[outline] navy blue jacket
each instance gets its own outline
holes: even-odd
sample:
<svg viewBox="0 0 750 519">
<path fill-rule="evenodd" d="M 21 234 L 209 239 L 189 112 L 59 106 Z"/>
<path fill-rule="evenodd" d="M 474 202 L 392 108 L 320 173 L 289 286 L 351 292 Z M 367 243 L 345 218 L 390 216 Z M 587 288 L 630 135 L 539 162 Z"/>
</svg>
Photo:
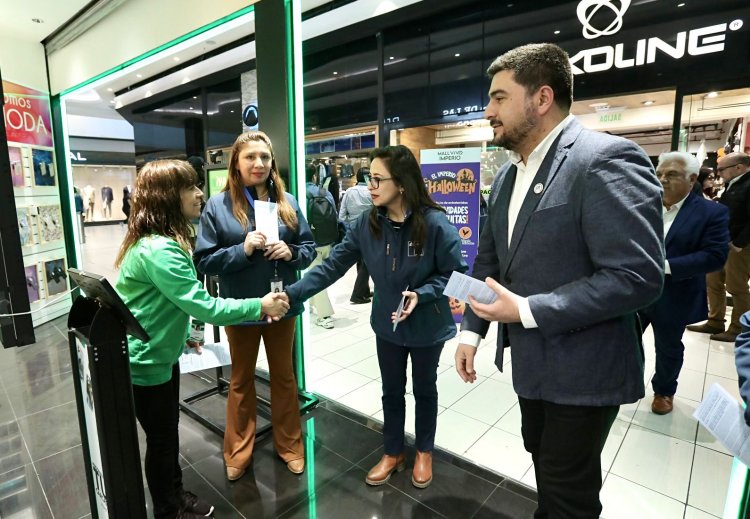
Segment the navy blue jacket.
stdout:
<svg viewBox="0 0 750 519">
<path fill-rule="evenodd" d="M 384 214 L 384 209 L 372 209 L 377 212 L 382 233 L 379 240 L 373 235 L 369 225 L 369 212 L 365 212 L 353 222 L 343 241 L 332 249 L 329 257 L 321 264 L 310 270 L 301 280 L 286 289 L 293 304 L 306 300 L 338 280 L 361 258 L 364 262 L 374 282 L 375 288 L 371 317 L 371 325 L 377 337 L 392 343 L 413 346 L 430 346 L 447 340 L 456 335 L 456 328 L 447 299 L 442 293 L 452 271 L 464 272 L 469 269 L 462 257 L 461 242 L 457 231 L 442 212 L 434 209 L 425 209 L 426 238 L 422 256 L 416 256 L 409 238 L 413 220 L 409 214 L 400 230 L 396 231 Z M 404 290 L 408 287 L 418 294 L 418 304 L 410 316 L 398 325 L 395 333 L 392 328 L 391 314 L 396 311 Z"/>
<path fill-rule="evenodd" d="M 201 216 L 194 254 L 194 259 L 198 270 L 208 275 L 219 275 L 221 297 L 239 298 L 262 297 L 270 291 L 270 281 L 274 274 L 274 263 L 277 263 L 278 275 L 282 278 L 285 287 L 296 281 L 296 271 L 307 268 L 316 256 L 314 239 L 307 223 L 299 208 L 296 199 L 290 194 L 286 193 L 287 200 L 295 209 L 298 221 L 297 230 L 292 230 L 279 219 L 279 238 L 287 244 L 292 252 L 292 261 L 268 261 L 263 255 L 263 251 L 258 250 L 248 257 L 245 253 L 243 244 L 246 234 L 255 229 L 254 209 L 248 206 L 249 229 L 243 229 L 232 212 L 232 203 L 230 193 L 226 191 L 210 198 Z M 296 316 L 302 312 L 304 306 L 299 302 L 290 308 L 287 317 Z"/>
<path fill-rule="evenodd" d="M 655 323 L 667 323 L 680 327 L 706 319 L 708 308 L 705 275 L 722 269 L 727 259 L 729 247 L 729 211 L 725 206 L 705 199 L 691 192 L 685 200 L 665 238 L 666 258 L 670 264 L 671 275 L 665 276 L 664 288 L 660 298 L 642 311 Z"/>
</svg>

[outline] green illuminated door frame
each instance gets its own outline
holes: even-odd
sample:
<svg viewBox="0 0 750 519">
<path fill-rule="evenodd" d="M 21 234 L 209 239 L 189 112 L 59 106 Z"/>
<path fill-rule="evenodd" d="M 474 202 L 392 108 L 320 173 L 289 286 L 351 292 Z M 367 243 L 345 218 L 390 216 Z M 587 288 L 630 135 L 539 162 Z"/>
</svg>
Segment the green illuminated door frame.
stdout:
<svg viewBox="0 0 750 519">
<path fill-rule="evenodd" d="M 80 253 L 75 226 L 72 182 L 70 178 L 72 167 L 68 154 L 69 144 L 64 104 L 66 97 L 118 73 L 125 73 L 128 68 L 204 33 L 254 11 L 254 6 L 251 5 L 199 28 L 112 68 L 102 73 L 52 96 L 52 117 L 56 137 L 55 152 L 61 179 L 60 185 L 66 231 L 65 237 L 68 248 L 68 260 L 70 267 L 79 265 Z M 283 2 L 285 14 L 285 31 L 288 102 L 290 146 L 290 191 L 298 198 L 301 207 L 306 207 L 305 200 L 304 175 L 298 175 L 298 171 L 303 171 L 304 152 L 297 147 L 304 144 L 303 124 L 304 120 L 302 82 L 301 7 L 300 0 L 262 0 L 266 1 Z M 307 319 L 299 318 L 295 336 L 295 357 L 297 370 L 296 374 L 299 390 L 305 392 L 304 357 L 303 337 L 308 335 L 303 329 L 307 329 Z"/>
</svg>

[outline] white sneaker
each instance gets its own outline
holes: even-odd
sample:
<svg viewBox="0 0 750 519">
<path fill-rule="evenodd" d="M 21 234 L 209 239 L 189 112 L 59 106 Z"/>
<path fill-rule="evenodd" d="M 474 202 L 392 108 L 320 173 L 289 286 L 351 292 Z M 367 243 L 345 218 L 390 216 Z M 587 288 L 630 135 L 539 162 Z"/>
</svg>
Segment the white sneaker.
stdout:
<svg viewBox="0 0 750 519">
<path fill-rule="evenodd" d="M 333 320 L 330 316 L 322 318 L 318 318 L 315 322 L 316 325 L 326 329 L 330 329 L 334 328 L 334 325 Z"/>
</svg>

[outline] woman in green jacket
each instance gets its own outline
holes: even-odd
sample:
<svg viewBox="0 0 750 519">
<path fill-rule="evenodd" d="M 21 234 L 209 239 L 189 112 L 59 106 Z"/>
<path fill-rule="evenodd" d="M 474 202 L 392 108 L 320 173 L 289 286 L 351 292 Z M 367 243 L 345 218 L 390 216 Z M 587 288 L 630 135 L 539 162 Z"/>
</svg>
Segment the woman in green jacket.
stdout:
<svg viewBox="0 0 750 519">
<path fill-rule="evenodd" d="M 280 320 L 290 308 L 283 295 L 270 293 L 263 297 L 242 300 L 214 298 L 208 294 L 197 279 L 191 255 L 191 244 L 194 232 L 191 222 L 199 216 L 203 194 L 196 185 L 197 175 L 187 162 L 173 160 L 161 160 L 147 163 L 139 172 L 136 182 L 127 232 L 115 264 L 121 268 L 115 288 L 151 338 L 146 342 L 128 336 L 131 375 L 136 416 L 144 431 L 147 439 L 145 471 L 156 519 L 189 518 L 212 515 L 214 508 L 183 489 L 179 463 L 178 408 L 180 372 L 178 360 L 186 343 L 190 316 L 205 322 L 222 325 L 258 320 L 265 315 L 269 322 Z"/>
</svg>

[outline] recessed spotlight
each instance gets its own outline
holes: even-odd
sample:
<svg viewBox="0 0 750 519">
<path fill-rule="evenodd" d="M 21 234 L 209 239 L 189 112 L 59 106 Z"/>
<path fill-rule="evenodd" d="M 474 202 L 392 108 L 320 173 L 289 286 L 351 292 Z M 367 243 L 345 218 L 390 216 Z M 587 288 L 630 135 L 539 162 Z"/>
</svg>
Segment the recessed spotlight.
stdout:
<svg viewBox="0 0 750 519">
<path fill-rule="evenodd" d="M 197 99 L 197 96 L 193 96 L 193 99 Z"/>
<path fill-rule="evenodd" d="M 333 75 L 338 75 L 338 73 L 339 72 L 335 71 L 334 70 Z"/>
<path fill-rule="evenodd" d="M 178 56 L 174 56 L 176 57 L 173 57 L 173 60 L 177 62 L 181 60 L 180 59 Z"/>
<path fill-rule="evenodd" d="M 34 23 L 40 24 L 44 23 L 44 20 L 39 18 L 33 18 L 30 20 Z"/>
<path fill-rule="evenodd" d="M 138 78 L 142 78 L 144 76 L 141 74 L 136 74 L 137 79 Z"/>
<path fill-rule="evenodd" d="M 554 33 L 556 35 L 560 34 L 561 31 L 559 30 L 555 30 Z"/>
<path fill-rule="evenodd" d="M 647 100 L 642 102 L 642 104 L 645 106 L 650 106 L 654 104 L 656 102 L 653 100 Z"/>
<path fill-rule="evenodd" d="M 455 57 L 459 57 L 462 55 L 459 53 L 455 53 L 454 55 Z"/>
<path fill-rule="evenodd" d="M 189 109 L 192 110 L 195 108 L 191 106 L 190 105 Z"/>
<path fill-rule="evenodd" d="M 682 3 L 677 4 L 677 7 L 682 7 L 686 5 L 684 2 L 680 2 Z"/>
<path fill-rule="evenodd" d="M 394 60 L 396 58 L 394 56 L 390 56 L 389 58 L 390 60 Z"/>
<path fill-rule="evenodd" d="M 230 110 L 230 113 L 234 113 L 235 111 L 234 110 Z"/>
<path fill-rule="evenodd" d="M 114 90 L 110 87 L 108 87 L 107 90 L 108 92 L 112 92 Z"/>
<path fill-rule="evenodd" d="M 708 98 L 714 98 L 718 96 L 719 94 L 719 92 L 715 91 L 710 91 L 712 92 L 708 92 L 705 97 Z"/>
</svg>

